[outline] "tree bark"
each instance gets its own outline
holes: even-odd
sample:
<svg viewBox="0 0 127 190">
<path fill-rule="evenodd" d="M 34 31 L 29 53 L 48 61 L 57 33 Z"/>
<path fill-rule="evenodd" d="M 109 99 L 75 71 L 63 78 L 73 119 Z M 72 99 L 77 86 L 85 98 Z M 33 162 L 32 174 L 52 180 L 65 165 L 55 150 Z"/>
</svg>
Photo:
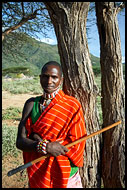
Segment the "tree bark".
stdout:
<svg viewBox="0 0 127 190">
<path fill-rule="evenodd" d="M 125 187 L 125 126 L 124 99 L 125 99 L 123 78 L 122 65 L 121 46 L 120 35 L 117 20 L 117 14 L 118 10 L 115 6 L 114 2 L 96 2 L 96 9 L 97 23 L 99 32 L 100 40 L 100 56 L 101 72 L 102 76 L 101 80 L 102 94 L 102 102 L 103 122 L 103 126 L 107 126 L 119 120 L 122 120 L 122 124 L 115 128 L 103 134 L 103 145 L 102 166 L 102 173 L 104 185 L 105 188 L 120 188 Z"/>
<path fill-rule="evenodd" d="M 100 129 L 98 120 L 98 116 L 96 106 L 96 98 L 98 91 L 94 78 L 88 47 L 86 36 L 86 23 L 87 15 L 89 7 L 89 2 L 44 2 L 48 10 L 52 23 L 53 23 L 58 42 L 58 49 L 60 56 L 61 64 L 63 69 L 64 77 L 64 82 L 63 89 L 65 93 L 73 96 L 79 100 L 83 108 L 86 125 L 87 133 L 90 134 Z M 100 174 L 100 143 L 101 141 L 100 136 L 96 136 L 86 141 L 86 151 L 84 151 L 84 165 L 82 169 L 81 167 L 80 173 L 82 179 L 83 187 L 93 188 L 94 187 L 100 187 L 100 181 L 101 183 Z"/>
</svg>

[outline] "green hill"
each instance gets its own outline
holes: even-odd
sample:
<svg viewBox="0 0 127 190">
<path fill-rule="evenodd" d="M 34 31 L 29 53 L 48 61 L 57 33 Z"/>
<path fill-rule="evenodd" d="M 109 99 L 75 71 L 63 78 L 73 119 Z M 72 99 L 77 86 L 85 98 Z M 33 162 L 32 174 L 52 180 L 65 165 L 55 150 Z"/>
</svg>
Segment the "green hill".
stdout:
<svg viewBox="0 0 127 190">
<path fill-rule="evenodd" d="M 23 45 L 19 50 L 20 54 L 14 56 L 14 58 L 11 54 L 5 55 L 3 53 L 2 58 L 2 74 L 5 75 L 9 73 L 23 73 L 29 75 L 36 75 L 40 74 L 40 70 L 45 63 L 52 60 L 56 61 L 60 63 L 60 57 L 59 57 L 57 45 L 51 45 L 41 42 L 38 41 L 30 37 L 27 37 L 30 39 L 25 43 Z M 91 56 L 91 60 L 92 64 L 96 67 L 100 67 L 99 62 L 99 58 L 92 55 Z"/>
</svg>

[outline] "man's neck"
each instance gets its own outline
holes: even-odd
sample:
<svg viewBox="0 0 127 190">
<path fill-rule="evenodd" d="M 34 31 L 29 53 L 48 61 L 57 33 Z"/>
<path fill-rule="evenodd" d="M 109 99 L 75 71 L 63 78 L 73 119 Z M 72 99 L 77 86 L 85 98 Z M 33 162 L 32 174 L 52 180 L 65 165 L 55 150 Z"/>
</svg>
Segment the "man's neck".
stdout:
<svg viewBox="0 0 127 190">
<path fill-rule="evenodd" d="M 43 95 L 44 99 L 53 99 L 59 91 L 59 89 L 57 89 L 57 90 L 51 93 L 47 93 L 44 91 Z"/>
</svg>

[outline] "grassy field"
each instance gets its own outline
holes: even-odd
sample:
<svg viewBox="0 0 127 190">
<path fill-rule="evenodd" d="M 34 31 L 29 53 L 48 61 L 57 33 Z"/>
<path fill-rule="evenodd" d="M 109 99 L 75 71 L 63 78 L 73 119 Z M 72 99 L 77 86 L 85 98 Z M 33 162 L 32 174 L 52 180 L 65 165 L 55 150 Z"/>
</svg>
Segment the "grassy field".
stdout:
<svg viewBox="0 0 127 190">
<path fill-rule="evenodd" d="M 29 79 L 25 79 L 21 80 L 22 79 L 16 80 L 12 78 L 12 80 L 6 80 L 6 81 L 5 83 L 3 79 L 2 87 L 2 90 L 8 91 L 13 94 L 23 94 L 27 93 L 25 94 L 29 93 L 38 94 L 42 92 L 41 87 L 39 81 L 39 77 L 40 76 Z"/>
</svg>

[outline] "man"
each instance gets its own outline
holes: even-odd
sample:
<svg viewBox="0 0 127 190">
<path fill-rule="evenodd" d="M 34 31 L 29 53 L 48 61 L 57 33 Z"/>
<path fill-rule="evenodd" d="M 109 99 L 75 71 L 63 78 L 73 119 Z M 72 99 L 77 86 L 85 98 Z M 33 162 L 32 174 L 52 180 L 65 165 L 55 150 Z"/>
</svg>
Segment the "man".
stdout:
<svg viewBox="0 0 127 190">
<path fill-rule="evenodd" d="M 83 166 L 83 155 L 85 144 L 85 142 L 82 142 L 67 149 L 64 145 L 68 144 L 85 135 L 86 135 L 86 130 L 81 106 L 79 102 L 73 97 L 64 94 L 64 92 L 60 89 L 63 79 L 61 66 L 57 62 L 51 61 L 44 65 L 41 71 L 40 79 L 40 83 L 43 89 L 43 95 L 35 98 L 31 98 L 27 100 L 25 104 L 23 109 L 22 118 L 19 124 L 16 144 L 17 148 L 21 149 L 23 152 L 24 163 L 29 162 L 43 155 L 50 154 L 50 156 L 43 160 L 27 168 L 28 175 L 29 179 L 29 184 L 30 188 L 56 188 L 81 187 L 81 180 L 79 175 L 78 168 Z"/>
</svg>

